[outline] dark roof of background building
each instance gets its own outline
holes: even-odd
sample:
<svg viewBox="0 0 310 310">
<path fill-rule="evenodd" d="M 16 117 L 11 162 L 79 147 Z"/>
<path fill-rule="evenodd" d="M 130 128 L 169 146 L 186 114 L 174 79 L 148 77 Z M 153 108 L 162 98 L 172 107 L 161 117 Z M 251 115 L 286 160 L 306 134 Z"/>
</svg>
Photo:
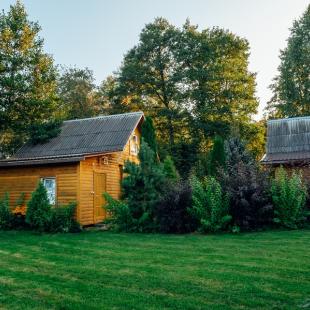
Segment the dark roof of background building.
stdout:
<svg viewBox="0 0 310 310">
<path fill-rule="evenodd" d="M 70 157 L 74 161 L 81 156 L 104 153 L 122 151 L 126 145 L 130 136 L 136 127 L 144 117 L 143 112 L 135 112 L 122 114 L 74 120 L 64 121 L 61 128 L 61 133 L 56 137 L 43 144 L 34 145 L 29 142 L 19 149 L 13 157 L 5 160 L 0 160 L 0 166 L 18 165 L 17 162 L 24 163 L 36 162 L 41 164 L 44 162 L 61 162 L 62 158 L 66 162 L 70 161 Z"/>
<path fill-rule="evenodd" d="M 262 159 L 262 163 L 269 164 L 275 164 L 300 162 L 310 160 L 310 117 L 298 117 L 294 118 L 271 120 L 267 122 L 267 134 L 266 153 Z"/>
</svg>

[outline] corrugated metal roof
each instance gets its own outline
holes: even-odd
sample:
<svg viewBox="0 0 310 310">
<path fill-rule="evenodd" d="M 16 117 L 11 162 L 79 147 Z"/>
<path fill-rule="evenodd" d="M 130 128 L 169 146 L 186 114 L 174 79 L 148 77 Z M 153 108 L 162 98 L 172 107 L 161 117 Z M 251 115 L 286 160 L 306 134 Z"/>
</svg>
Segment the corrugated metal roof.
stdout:
<svg viewBox="0 0 310 310">
<path fill-rule="evenodd" d="M 90 154 L 114 152 L 123 150 L 131 134 L 144 116 L 142 112 L 135 112 L 122 114 L 74 120 L 65 121 L 62 126 L 60 134 L 46 143 L 42 144 L 33 145 L 29 142 L 19 149 L 17 153 L 11 158 L 0 162 L 9 162 L 22 160 L 41 159 L 64 157 L 88 155 Z"/>
<path fill-rule="evenodd" d="M 271 120 L 267 122 L 267 136 L 266 153 L 262 160 L 262 163 L 282 163 L 307 160 L 310 159 L 310 117 L 297 117 L 294 118 Z"/>
</svg>

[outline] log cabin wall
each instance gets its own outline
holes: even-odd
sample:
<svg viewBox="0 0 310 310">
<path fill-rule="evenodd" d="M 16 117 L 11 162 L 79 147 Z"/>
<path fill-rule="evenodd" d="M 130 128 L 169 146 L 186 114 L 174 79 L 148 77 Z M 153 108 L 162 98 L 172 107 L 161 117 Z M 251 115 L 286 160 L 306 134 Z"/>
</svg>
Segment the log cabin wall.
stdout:
<svg viewBox="0 0 310 310">
<path fill-rule="evenodd" d="M 17 200 L 21 195 L 21 193 L 25 193 L 25 199 L 27 202 L 31 198 L 31 194 L 36 188 L 41 177 L 56 177 L 56 199 L 59 204 L 66 204 L 73 201 L 77 201 L 78 195 L 78 164 L 72 164 L 60 165 L 56 165 L 25 167 L 26 166 L 18 167 L 0 168 L 0 195 L 1 199 L 6 193 L 9 193 L 10 199 L 10 205 L 13 209 Z"/>
</svg>

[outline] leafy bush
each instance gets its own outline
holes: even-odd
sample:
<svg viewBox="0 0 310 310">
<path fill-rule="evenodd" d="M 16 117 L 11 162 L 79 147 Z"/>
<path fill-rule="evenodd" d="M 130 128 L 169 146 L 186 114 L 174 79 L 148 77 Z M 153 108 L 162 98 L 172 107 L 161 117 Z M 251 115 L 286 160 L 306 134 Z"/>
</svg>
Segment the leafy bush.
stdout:
<svg viewBox="0 0 310 310">
<path fill-rule="evenodd" d="M 117 200 L 111 197 L 108 193 L 103 193 L 104 197 L 107 203 L 103 206 L 108 214 L 108 216 L 104 223 L 110 224 L 112 229 L 118 231 L 130 232 L 135 230 L 134 219 L 133 219 L 129 208 L 127 204 L 123 201 Z"/>
<path fill-rule="evenodd" d="M 191 188 L 188 182 L 180 182 L 174 183 L 167 187 L 163 195 L 156 205 L 155 210 L 157 220 L 160 232 L 169 233 L 183 233 L 191 231 L 196 228 L 194 224 L 191 216 L 188 211 L 191 206 Z"/>
<path fill-rule="evenodd" d="M 229 200 L 229 212 L 232 217 L 233 231 L 245 230 L 252 230 L 272 224 L 273 212 L 269 191 L 269 176 L 267 171 L 262 171 L 251 154 L 247 151 L 243 142 L 238 138 L 231 138 L 225 142 L 226 162 L 225 168 L 219 169 L 219 179 L 222 185 L 224 192 L 228 194 Z"/>
<path fill-rule="evenodd" d="M 11 228 L 12 224 L 13 215 L 10 209 L 9 202 L 9 196 L 7 192 L 2 200 L 1 198 L 0 201 L 0 230 L 4 230 L 9 229 Z"/>
<path fill-rule="evenodd" d="M 222 191 L 222 189 L 219 183 L 214 177 L 210 177 L 206 178 L 201 182 L 194 176 L 191 181 L 192 187 L 192 196 L 193 204 L 190 212 L 199 222 L 199 229 L 203 232 L 215 232 L 223 230 L 227 227 L 232 217 L 228 214 L 228 198 Z"/>
<path fill-rule="evenodd" d="M 34 229 L 40 232 L 47 230 L 50 224 L 52 214 L 50 205 L 48 199 L 47 192 L 42 182 L 39 182 L 37 189 L 33 192 L 30 200 L 27 205 L 26 216 L 26 222 L 29 224 L 30 228 Z"/>
<path fill-rule="evenodd" d="M 305 207 L 307 192 L 306 186 L 303 184 L 302 177 L 300 173 L 293 172 L 290 178 L 282 166 L 276 172 L 275 177 L 272 182 L 271 189 L 272 200 L 275 208 L 275 216 L 274 221 L 279 224 L 283 226 L 288 228 L 295 229 L 300 225 L 306 220 Z"/>
<path fill-rule="evenodd" d="M 74 218 L 77 205 L 77 204 L 73 202 L 71 203 L 70 203 L 66 206 L 58 206 L 54 208 L 51 209 L 51 219 L 49 227 L 49 231 L 54 232 L 77 232 L 81 230 L 80 226 Z"/>
</svg>

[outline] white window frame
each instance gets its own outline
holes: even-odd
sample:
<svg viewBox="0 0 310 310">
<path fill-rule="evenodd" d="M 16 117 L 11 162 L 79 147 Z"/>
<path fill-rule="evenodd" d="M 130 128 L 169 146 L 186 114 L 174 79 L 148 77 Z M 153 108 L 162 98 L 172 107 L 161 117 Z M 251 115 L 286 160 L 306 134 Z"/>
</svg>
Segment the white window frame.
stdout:
<svg viewBox="0 0 310 310">
<path fill-rule="evenodd" d="M 133 155 L 137 155 L 138 153 L 138 139 L 137 135 L 133 135 L 130 142 L 130 153 Z"/>
<path fill-rule="evenodd" d="M 56 177 L 41 177 L 41 181 L 45 188 L 46 188 L 49 202 L 52 205 L 56 205 L 57 191 L 57 186 Z M 52 194 L 46 186 L 46 181 L 54 181 L 54 191 Z"/>
</svg>

